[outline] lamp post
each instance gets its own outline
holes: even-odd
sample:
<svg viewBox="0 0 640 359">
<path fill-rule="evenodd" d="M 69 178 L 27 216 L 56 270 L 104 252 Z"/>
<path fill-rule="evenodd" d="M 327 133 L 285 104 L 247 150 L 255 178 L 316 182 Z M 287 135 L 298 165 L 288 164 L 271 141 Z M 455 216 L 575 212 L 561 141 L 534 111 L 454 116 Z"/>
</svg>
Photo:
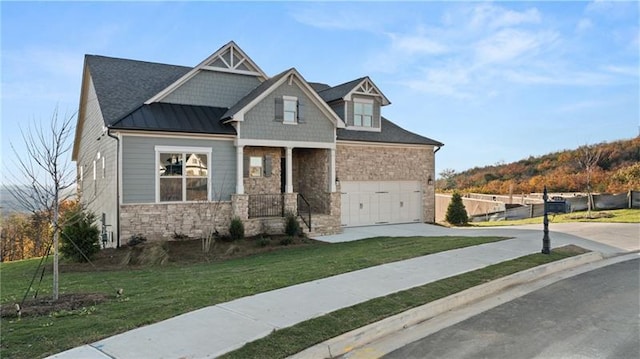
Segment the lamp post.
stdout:
<svg viewBox="0 0 640 359">
<path fill-rule="evenodd" d="M 548 226 L 549 222 L 548 221 L 548 198 L 547 189 L 544 185 L 543 199 L 544 203 L 544 212 L 543 223 L 544 227 L 543 232 L 544 233 L 543 237 L 543 241 L 542 254 L 550 254 L 550 242 Z"/>
</svg>

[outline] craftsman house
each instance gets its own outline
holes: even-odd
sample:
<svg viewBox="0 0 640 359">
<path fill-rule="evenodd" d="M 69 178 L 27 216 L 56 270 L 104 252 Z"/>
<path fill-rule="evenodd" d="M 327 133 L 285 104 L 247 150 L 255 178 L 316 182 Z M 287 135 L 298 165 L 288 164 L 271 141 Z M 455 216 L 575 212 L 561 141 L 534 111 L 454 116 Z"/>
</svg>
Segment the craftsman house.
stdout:
<svg viewBox="0 0 640 359">
<path fill-rule="evenodd" d="M 270 77 L 233 42 L 229 42 L 194 68 L 92 55 L 85 56 L 78 117 L 72 159 L 77 163 L 78 191 L 83 202 L 101 218 L 107 246 L 123 244 L 134 234 L 142 234 L 150 238 L 169 238 L 175 234 L 202 236 L 215 231 L 225 233 L 233 216 L 243 219 L 246 235 L 281 230 L 284 212 L 298 214 L 307 231 L 319 234 L 339 233 L 344 226 L 434 221 L 434 155 L 442 143 L 407 131 L 381 116 L 381 108 L 391 103 L 368 76 L 331 87 L 327 84 L 307 82 L 294 67 Z"/>
</svg>

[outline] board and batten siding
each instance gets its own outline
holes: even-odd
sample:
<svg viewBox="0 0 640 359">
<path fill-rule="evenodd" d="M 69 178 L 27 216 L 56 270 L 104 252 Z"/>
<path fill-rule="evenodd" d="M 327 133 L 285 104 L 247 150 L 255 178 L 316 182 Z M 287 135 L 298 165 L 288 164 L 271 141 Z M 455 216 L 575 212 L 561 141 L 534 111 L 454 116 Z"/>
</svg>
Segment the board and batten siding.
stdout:
<svg viewBox="0 0 640 359">
<path fill-rule="evenodd" d="M 195 105 L 217 107 L 224 107 L 228 108 L 232 106 L 260 84 L 260 82 L 257 77 L 253 76 L 225 73 L 209 71 L 202 71 L 175 90 L 162 100 L 164 102 L 188 105 Z"/>
<path fill-rule="evenodd" d="M 217 140 L 163 137 L 148 137 L 125 135 L 122 140 L 123 204 L 133 204 L 156 203 L 156 184 L 158 172 L 156 166 L 156 146 L 197 147 L 212 148 L 211 157 L 210 180 L 211 196 L 213 200 L 230 200 L 231 194 L 235 193 L 236 163 L 236 150 L 232 140 Z"/>
<path fill-rule="evenodd" d="M 290 84 L 286 82 L 282 84 L 247 112 L 244 117 L 244 121 L 240 123 L 240 138 L 245 139 L 275 140 L 288 141 L 319 142 L 335 143 L 335 125 L 300 88 L 295 81 Z M 284 96 L 292 96 L 298 98 L 300 113 L 303 123 L 293 124 L 283 124 L 281 120 L 275 120 L 275 99 Z"/>
</svg>

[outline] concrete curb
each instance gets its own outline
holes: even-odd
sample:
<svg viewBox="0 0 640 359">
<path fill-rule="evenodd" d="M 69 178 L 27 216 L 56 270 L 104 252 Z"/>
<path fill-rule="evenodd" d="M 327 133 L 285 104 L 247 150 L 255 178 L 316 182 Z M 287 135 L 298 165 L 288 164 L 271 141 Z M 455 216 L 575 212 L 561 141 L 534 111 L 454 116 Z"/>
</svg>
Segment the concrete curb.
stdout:
<svg viewBox="0 0 640 359">
<path fill-rule="evenodd" d="M 345 354 L 356 348 L 360 347 L 391 334 L 407 328 L 454 309 L 474 302 L 510 287 L 542 278 L 558 272 L 603 260 L 604 256 L 597 251 L 584 254 L 539 266 L 470 288 L 455 294 L 406 311 L 396 315 L 354 330 L 308 348 L 288 358 L 294 359 L 313 358 L 331 358 Z"/>
</svg>

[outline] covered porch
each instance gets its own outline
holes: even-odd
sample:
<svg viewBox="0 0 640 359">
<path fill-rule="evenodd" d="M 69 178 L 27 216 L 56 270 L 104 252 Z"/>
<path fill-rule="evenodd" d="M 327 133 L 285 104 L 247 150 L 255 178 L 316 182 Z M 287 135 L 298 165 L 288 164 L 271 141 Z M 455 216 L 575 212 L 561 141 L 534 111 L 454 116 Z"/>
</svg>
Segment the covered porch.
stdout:
<svg viewBox="0 0 640 359">
<path fill-rule="evenodd" d="M 340 232 L 340 197 L 336 190 L 335 163 L 335 148 L 317 148 L 303 147 L 237 146 L 237 168 L 236 193 L 232 197 L 233 215 L 242 219 L 245 224 L 245 231 L 250 235 L 262 233 L 277 232 L 284 222 L 285 214 L 291 213 L 298 217 L 307 232 L 327 234 Z"/>
</svg>

